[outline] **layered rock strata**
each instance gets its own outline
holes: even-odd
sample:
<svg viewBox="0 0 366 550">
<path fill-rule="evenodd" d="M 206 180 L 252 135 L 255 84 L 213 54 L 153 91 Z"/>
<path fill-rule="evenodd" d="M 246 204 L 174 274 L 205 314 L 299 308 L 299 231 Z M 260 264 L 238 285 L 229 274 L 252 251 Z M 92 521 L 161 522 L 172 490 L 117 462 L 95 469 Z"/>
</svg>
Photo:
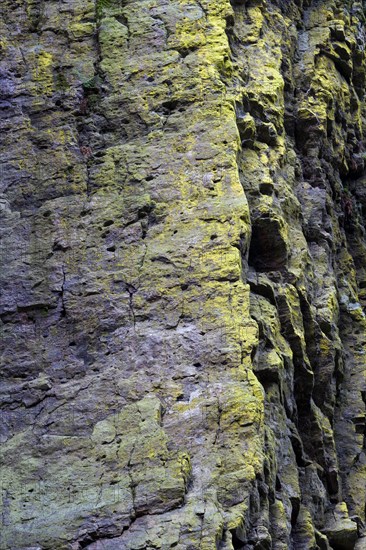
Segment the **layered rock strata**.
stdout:
<svg viewBox="0 0 366 550">
<path fill-rule="evenodd" d="M 2 453 L 2 510 L 1 549 L 81 550 L 202 549 L 348 550 L 365 548 L 366 457 L 365 450 L 366 288 L 365 5 L 349 0 L 54 0 L 2 0 L 0 71 L 2 140 L 1 237 Z"/>
</svg>

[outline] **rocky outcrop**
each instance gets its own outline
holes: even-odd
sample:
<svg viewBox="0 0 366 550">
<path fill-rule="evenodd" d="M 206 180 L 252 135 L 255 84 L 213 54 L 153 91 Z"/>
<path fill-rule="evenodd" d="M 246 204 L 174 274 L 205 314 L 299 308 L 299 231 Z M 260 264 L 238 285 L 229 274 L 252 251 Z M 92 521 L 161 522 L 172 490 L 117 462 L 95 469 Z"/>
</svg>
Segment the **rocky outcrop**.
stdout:
<svg viewBox="0 0 366 550">
<path fill-rule="evenodd" d="M 364 548 L 366 486 L 365 421 L 366 294 L 365 87 L 365 16 L 363 2 L 338 0 L 62 0 L 2 0 L 0 71 L 2 139 L 1 251 L 2 421 L 2 549 L 101 550 L 181 549 L 308 550 Z"/>
</svg>

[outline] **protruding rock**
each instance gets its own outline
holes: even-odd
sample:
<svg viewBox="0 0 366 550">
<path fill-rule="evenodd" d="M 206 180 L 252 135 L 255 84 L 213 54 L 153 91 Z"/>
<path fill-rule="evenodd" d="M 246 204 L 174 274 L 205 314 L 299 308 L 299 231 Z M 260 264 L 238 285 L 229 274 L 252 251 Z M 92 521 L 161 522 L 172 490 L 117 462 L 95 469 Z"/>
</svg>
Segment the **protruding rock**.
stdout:
<svg viewBox="0 0 366 550">
<path fill-rule="evenodd" d="M 346 503 L 342 502 L 342 503 L 337 504 L 333 510 L 327 513 L 325 527 L 323 531 L 329 539 L 331 545 L 334 550 L 354 550 L 356 541 L 358 537 L 357 532 L 357 523 L 353 521 L 349 518 L 348 511 Z"/>
</svg>

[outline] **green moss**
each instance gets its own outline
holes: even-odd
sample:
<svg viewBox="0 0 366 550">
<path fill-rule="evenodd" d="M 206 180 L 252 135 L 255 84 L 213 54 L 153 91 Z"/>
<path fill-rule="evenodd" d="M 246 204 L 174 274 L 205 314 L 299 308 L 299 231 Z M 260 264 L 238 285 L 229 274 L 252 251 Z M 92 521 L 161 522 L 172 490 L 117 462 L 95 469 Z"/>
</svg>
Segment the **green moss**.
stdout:
<svg viewBox="0 0 366 550">
<path fill-rule="evenodd" d="M 98 90 L 101 84 L 101 79 L 100 75 L 94 75 L 89 78 L 85 79 L 82 80 L 82 86 L 84 90 L 90 91 L 94 90 Z"/>
<path fill-rule="evenodd" d="M 66 77 L 62 72 L 58 72 L 56 76 L 55 83 L 55 89 L 59 91 L 67 91 L 70 87 L 70 86 Z"/>
<path fill-rule="evenodd" d="M 96 0 L 96 13 L 98 18 L 101 18 L 105 10 L 113 6 L 113 0 Z"/>
</svg>

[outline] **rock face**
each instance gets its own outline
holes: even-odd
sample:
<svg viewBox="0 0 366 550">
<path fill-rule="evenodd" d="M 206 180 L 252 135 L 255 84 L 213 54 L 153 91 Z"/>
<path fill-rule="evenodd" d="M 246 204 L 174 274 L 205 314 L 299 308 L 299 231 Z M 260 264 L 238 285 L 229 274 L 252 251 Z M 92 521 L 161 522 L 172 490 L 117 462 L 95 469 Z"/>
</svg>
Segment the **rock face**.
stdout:
<svg viewBox="0 0 366 550">
<path fill-rule="evenodd" d="M 191 550 L 313 550 L 366 548 L 364 532 L 366 491 L 365 416 L 366 386 L 366 280 L 365 5 L 351 0 L 75 0 L 1 0 L 0 74 L 2 139 L 1 218 L 2 497 L 1 549 L 100 550 L 182 549 Z"/>
</svg>

